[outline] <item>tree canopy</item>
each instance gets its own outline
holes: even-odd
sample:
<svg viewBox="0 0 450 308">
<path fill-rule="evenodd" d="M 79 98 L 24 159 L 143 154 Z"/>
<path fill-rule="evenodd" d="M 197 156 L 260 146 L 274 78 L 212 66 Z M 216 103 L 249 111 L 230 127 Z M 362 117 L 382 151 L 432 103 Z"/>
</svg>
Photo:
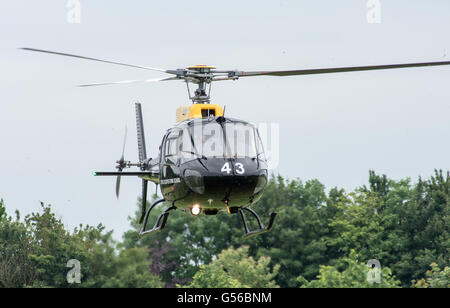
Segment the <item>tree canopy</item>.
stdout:
<svg viewBox="0 0 450 308">
<path fill-rule="evenodd" d="M 370 170 L 368 184 L 348 192 L 336 187 L 328 190 L 317 180 L 286 179 L 280 176 L 272 176 L 259 203 L 254 206 L 264 220 L 272 212 L 279 213 L 272 231 L 255 237 L 242 238 L 243 230 L 238 216 L 220 212 L 215 216 L 194 217 L 181 211 L 171 212 L 165 230 L 154 235 L 138 238 L 140 207 L 136 204 L 136 215 L 130 218 L 131 227 L 120 242 L 113 242 L 110 232 L 103 226 L 81 226 L 70 232 L 52 212 L 51 207 L 43 204 L 41 212 L 30 214 L 21 220 L 19 212 L 14 219 L 7 215 L 4 201 L 0 202 L 0 287 L 174 287 L 178 286 L 197 287 L 396 287 L 449 287 L 450 248 L 449 227 L 450 174 L 436 170 L 433 176 L 413 182 L 409 179 L 394 180 Z M 81 284 L 67 284 L 67 263 L 71 258 L 81 262 Z M 377 259 L 381 265 L 381 283 L 373 284 L 367 282 L 367 261 Z"/>
<path fill-rule="evenodd" d="M 230 248 L 221 252 L 216 260 L 206 265 L 201 265 L 200 268 L 194 276 L 192 282 L 188 287 L 195 288 L 228 288 L 232 287 L 245 288 L 271 288 L 278 287 L 273 279 L 277 274 L 279 266 L 275 266 L 271 272 L 269 265 L 270 261 L 270 257 L 260 257 L 257 261 L 248 256 L 248 245 L 237 249 Z"/>
</svg>

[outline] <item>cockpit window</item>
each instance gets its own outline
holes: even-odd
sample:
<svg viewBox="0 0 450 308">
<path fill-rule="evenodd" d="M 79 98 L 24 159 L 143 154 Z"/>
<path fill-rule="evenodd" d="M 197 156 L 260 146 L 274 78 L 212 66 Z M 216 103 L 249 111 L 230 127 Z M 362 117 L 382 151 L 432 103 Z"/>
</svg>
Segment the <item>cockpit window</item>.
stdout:
<svg viewBox="0 0 450 308">
<path fill-rule="evenodd" d="M 210 122 L 206 124 L 199 123 L 184 129 L 182 135 L 182 140 L 180 148 L 180 152 L 184 160 L 202 157 L 223 157 L 224 153 L 224 139 L 222 126 L 216 122 Z"/>
<path fill-rule="evenodd" d="M 259 160 L 266 161 L 266 160 L 263 143 L 261 139 L 261 137 L 259 131 L 256 131 L 257 149 L 257 156 Z"/>
<path fill-rule="evenodd" d="M 227 158 L 250 157 L 257 157 L 256 137 L 254 125 L 238 122 L 228 122 L 223 124 L 223 126 L 215 121 L 210 122 L 198 122 L 191 126 L 184 129 L 180 137 L 179 150 L 183 161 L 205 157 L 223 157 Z"/>
<path fill-rule="evenodd" d="M 255 129 L 252 125 L 237 122 L 237 123 L 225 123 L 226 147 L 226 152 L 227 156 L 236 157 L 256 157 Z"/>
<path fill-rule="evenodd" d="M 170 133 L 167 137 L 165 142 L 164 153 L 164 157 L 169 160 L 173 163 L 176 163 L 178 156 L 178 149 L 180 142 L 180 135 L 181 131 L 180 130 L 176 130 L 171 132 Z"/>
</svg>

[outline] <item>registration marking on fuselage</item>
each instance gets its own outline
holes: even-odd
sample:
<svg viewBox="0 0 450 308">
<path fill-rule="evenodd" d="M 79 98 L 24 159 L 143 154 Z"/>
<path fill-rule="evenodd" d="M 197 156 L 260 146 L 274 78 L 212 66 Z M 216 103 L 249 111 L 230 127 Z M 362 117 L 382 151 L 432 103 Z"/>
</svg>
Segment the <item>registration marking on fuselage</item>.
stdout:
<svg viewBox="0 0 450 308">
<path fill-rule="evenodd" d="M 171 179 L 165 179 L 160 181 L 161 186 L 162 185 L 165 185 L 179 183 L 181 182 L 180 178 L 173 178 Z"/>
</svg>

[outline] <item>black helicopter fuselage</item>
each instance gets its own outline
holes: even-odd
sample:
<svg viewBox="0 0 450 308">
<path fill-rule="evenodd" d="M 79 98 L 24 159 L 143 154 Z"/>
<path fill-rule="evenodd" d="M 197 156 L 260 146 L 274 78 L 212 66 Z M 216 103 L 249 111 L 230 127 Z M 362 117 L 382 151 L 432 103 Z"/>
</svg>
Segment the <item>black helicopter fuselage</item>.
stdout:
<svg viewBox="0 0 450 308">
<path fill-rule="evenodd" d="M 230 212 L 237 212 L 238 209 L 257 202 L 261 197 L 267 181 L 267 165 L 257 129 L 252 125 L 244 121 L 220 117 L 215 117 L 206 119 L 192 119 L 181 123 L 167 131 L 163 139 L 160 149 L 159 183 L 165 200 L 172 203 L 175 207 L 188 209 L 196 205 L 200 207 L 205 214 L 216 214 L 219 210 L 229 207 Z M 238 141 L 245 141 L 238 144 L 246 144 L 239 149 L 235 146 Z M 199 127 L 195 136 L 191 135 Z M 186 143 L 190 143 L 187 151 Z M 199 150 L 203 145 L 203 151 Z"/>
<path fill-rule="evenodd" d="M 253 204 L 259 200 L 263 192 L 267 177 L 267 171 L 259 167 L 256 159 L 250 158 L 240 158 L 236 159 L 230 158 L 199 158 L 192 161 L 181 164 L 165 163 L 162 165 L 160 178 L 161 192 L 166 200 L 172 202 L 178 208 L 189 208 L 197 204 L 204 210 L 205 214 L 216 214 L 218 209 L 226 208 L 227 204 L 230 208 L 239 208 L 249 204 Z M 236 168 L 231 167 L 237 164 L 244 166 L 245 170 L 245 174 L 236 174 Z M 221 168 L 228 163 L 232 170 L 229 174 L 221 172 Z M 197 173 L 192 176 L 193 171 Z"/>
<path fill-rule="evenodd" d="M 198 109 L 194 116 L 181 120 L 173 127 L 166 131 L 159 149 L 159 157 L 152 159 L 146 155 L 141 105 L 136 102 L 137 135 L 138 139 L 139 163 L 133 163 L 125 160 L 123 155 L 117 163 L 117 172 L 94 172 L 98 176 L 116 176 L 116 195 L 119 195 L 121 176 L 136 176 L 142 179 L 142 198 L 140 223 L 142 223 L 141 236 L 158 232 L 164 229 L 170 211 L 179 209 L 189 211 L 194 217 L 201 214 L 214 215 L 225 209 L 231 214 L 239 214 L 243 224 L 246 237 L 271 231 L 277 213 L 271 213 L 268 225 L 264 226 L 259 216 L 250 206 L 254 204 L 261 198 L 268 180 L 268 167 L 260 134 L 254 125 L 245 121 L 223 117 L 223 111 L 219 109 L 220 116 L 211 115 L 212 105 L 193 105 L 192 109 Z M 159 184 L 163 198 L 153 202 L 148 208 L 147 203 L 148 182 Z M 171 205 L 159 215 L 152 229 L 146 229 L 150 214 L 155 206 L 166 203 Z M 244 212 L 256 219 L 258 228 L 250 230 Z M 123 172 L 123 168 L 138 167 L 142 170 L 138 172 Z"/>
</svg>

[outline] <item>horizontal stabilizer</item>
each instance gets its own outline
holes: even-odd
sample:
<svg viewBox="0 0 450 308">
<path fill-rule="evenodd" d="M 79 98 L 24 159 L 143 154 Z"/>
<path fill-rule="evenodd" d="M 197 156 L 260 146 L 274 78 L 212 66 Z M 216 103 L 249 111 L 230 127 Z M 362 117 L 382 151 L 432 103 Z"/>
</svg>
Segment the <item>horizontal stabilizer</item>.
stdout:
<svg viewBox="0 0 450 308">
<path fill-rule="evenodd" d="M 94 176 L 151 176 L 155 174 L 151 172 L 94 172 Z"/>
</svg>

